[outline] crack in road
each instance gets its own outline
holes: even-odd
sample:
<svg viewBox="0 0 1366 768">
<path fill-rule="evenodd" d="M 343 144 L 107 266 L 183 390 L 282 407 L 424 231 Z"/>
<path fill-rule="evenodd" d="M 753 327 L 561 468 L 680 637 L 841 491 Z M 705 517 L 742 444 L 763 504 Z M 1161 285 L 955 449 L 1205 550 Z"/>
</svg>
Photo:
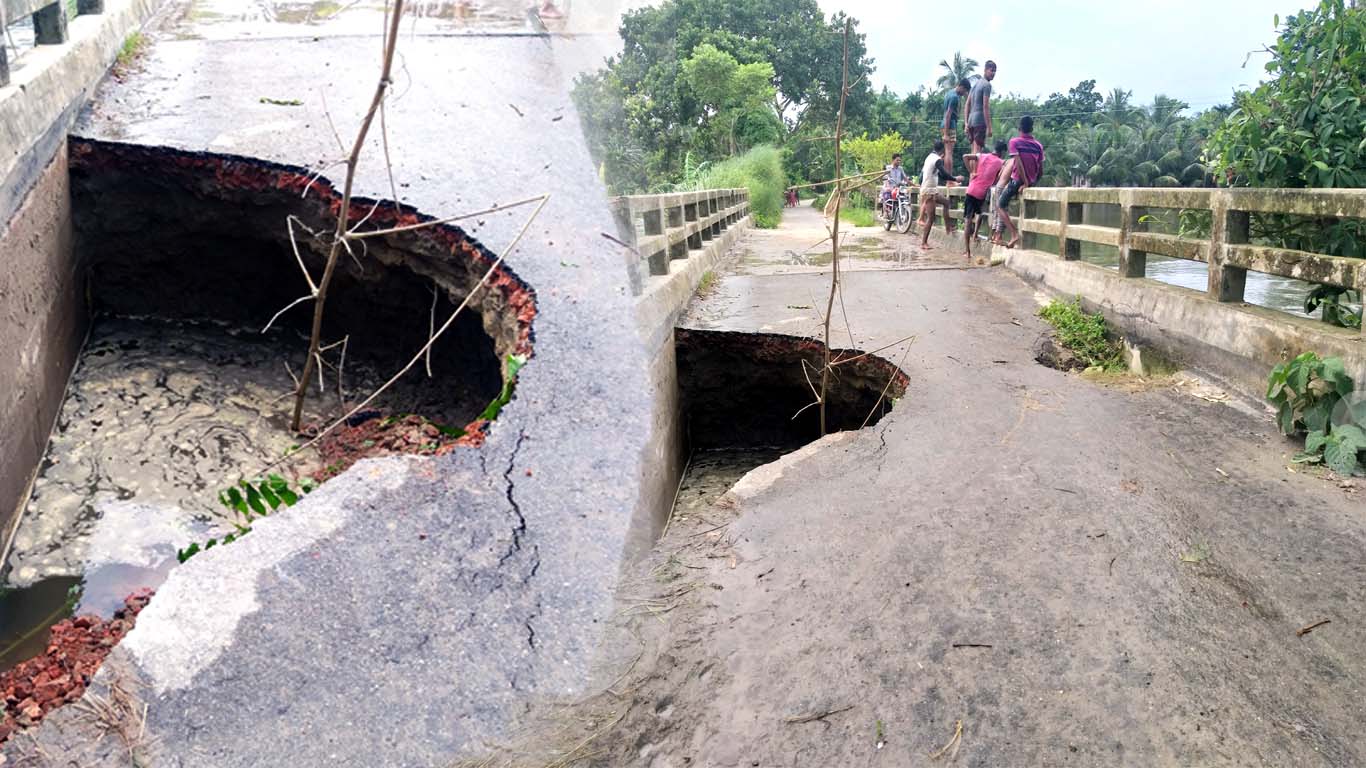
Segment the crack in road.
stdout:
<svg viewBox="0 0 1366 768">
<path fill-rule="evenodd" d="M 517 457 L 526 436 L 526 432 L 519 432 L 518 436 L 510 455 L 507 466 L 503 473 L 503 478 L 505 482 L 505 496 L 517 518 L 517 523 L 512 530 L 512 544 L 506 552 L 499 558 L 498 565 L 502 566 L 513 554 L 522 550 L 521 539 L 526 530 L 526 520 L 514 495 L 515 484 L 511 478 Z M 539 558 L 537 558 L 537 568 L 539 564 Z"/>
</svg>

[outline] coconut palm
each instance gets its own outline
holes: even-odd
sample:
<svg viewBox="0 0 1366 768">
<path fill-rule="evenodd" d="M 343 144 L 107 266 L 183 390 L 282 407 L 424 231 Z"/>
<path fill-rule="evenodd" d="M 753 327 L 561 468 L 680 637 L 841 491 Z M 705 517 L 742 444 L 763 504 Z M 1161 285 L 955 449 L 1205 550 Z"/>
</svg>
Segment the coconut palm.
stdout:
<svg viewBox="0 0 1366 768">
<path fill-rule="evenodd" d="M 970 77 L 975 73 L 978 63 L 975 59 L 963 57 L 960 51 L 954 53 L 951 65 L 948 60 L 941 60 L 938 65 L 947 71 L 937 81 L 938 86 L 945 90 L 951 89 L 962 80 Z"/>
</svg>

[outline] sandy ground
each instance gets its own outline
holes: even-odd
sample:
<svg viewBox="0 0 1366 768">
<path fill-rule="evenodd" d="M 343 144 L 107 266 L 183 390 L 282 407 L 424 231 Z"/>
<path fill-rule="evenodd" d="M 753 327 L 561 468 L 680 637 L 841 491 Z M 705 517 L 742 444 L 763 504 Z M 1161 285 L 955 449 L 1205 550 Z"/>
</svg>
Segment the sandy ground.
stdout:
<svg viewBox="0 0 1366 768">
<path fill-rule="evenodd" d="M 1304 474 L 1286 464 L 1295 446 L 1278 435 L 1261 404 L 1184 375 L 1142 384 L 1100 383 L 1035 364 L 1029 347 L 1043 331 L 1033 291 L 1004 269 L 852 271 L 843 286 L 850 332 L 865 349 L 917 334 L 903 364 L 913 383 L 894 411 L 873 428 L 832 436 L 753 472 L 711 506 L 684 510 L 621 596 L 623 639 L 605 694 L 548 715 L 550 721 L 483 764 L 671 767 L 925 765 L 938 761 L 972 766 L 1051 765 L 1351 766 L 1366 763 L 1363 607 L 1366 603 L 1366 512 L 1362 483 Z M 811 313 L 793 309 L 829 278 L 809 269 L 802 274 L 722 276 L 715 290 L 692 306 L 686 324 L 707 328 L 811 330 Z M 896 362 L 904 345 L 883 353 Z M 1330 620 L 1302 636 L 1297 629 Z"/>
</svg>

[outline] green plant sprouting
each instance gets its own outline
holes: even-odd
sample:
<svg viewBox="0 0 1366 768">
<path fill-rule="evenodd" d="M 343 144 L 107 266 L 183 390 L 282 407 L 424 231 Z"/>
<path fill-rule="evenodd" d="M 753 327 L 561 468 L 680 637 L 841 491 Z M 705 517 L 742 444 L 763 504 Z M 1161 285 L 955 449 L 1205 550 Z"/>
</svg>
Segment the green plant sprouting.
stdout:
<svg viewBox="0 0 1366 768">
<path fill-rule="evenodd" d="M 1124 367 L 1122 345 L 1109 337 L 1105 320 L 1101 315 L 1087 313 L 1081 308 L 1079 296 L 1069 303 L 1055 300 L 1039 310 L 1039 316 L 1056 329 L 1059 343 L 1071 350 L 1087 367 L 1110 371 Z"/>
<path fill-rule="evenodd" d="M 281 506 L 294 506 L 303 494 L 308 494 L 316 487 L 312 480 L 306 478 L 299 482 L 297 493 L 281 475 L 271 474 L 264 479 L 258 478 L 240 480 L 237 485 L 220 491 L 218 495 L 219 502 L 240 517 L 243 522 L 234 522 L 234 531 L 220 538 L 210 538 L 202 545 L 197 542 L 177 551 L 177 561 L 183 563 L 196 554 L 220 544 L 228 544 L 251 532 L 251 523 L 260 517 L 266 517 Z"/>
<path fill-rule="evenodd" d="M 1361 454 L 1366 451 L 1366 400 L 1350 400 L 1356 386 L 1339 357 L 1321 358 L 1313 352 L 1306 352 L 1291 360 L 1278 365 L 1269 373 L 1267 399 L 1278 407 L 1277 426 L 1286 435 L 1305 434 L 1305 448 L 1292 459 L 1297 463 L 1322 463 L 1341 475 L 1361 474 L 1363 466 Z"/>
<path fill-rule="evenodd" d="M 527 357 L 523 355 L 509 355 L 506 361 L 504 383 L 500 394 L 489 403 L 480 415 L 480 419 L 491 421 L 497 418 L 503 407 L 510 402 L 515 386 L 517 374 L 527 362 Z"/>
</svg>

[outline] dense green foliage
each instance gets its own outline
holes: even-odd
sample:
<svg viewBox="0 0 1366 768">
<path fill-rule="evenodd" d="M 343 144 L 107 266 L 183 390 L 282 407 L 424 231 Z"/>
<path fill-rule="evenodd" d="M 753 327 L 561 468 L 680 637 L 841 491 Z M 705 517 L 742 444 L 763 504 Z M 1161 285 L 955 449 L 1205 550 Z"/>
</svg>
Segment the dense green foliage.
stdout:
<svg viewBox="0 0 1366 768">
<path fill-rule="evenodd" d="M 1250 92 L 1236 94 L 1235 108 L 1209 142 L 1209 154 L 1220 176 L 1231 184 L 1264 187 L 1366 187 L 1366 8 L 1345 5 L 1344 0 L 1323 0 L 1318 7 L 1287 18 L 1265 69 L 1272 79 Z"/>
<path fill-rule="evenodd" d="M 1102 315 L 1086 313 L 1081 307 L 1079 297 L 1070 302 L 1053 301 L 1039 310 L 1039 316 L 1055 328 L 1059 343 L 1071 350 L 1088 368 L 1098 368 L 1104 370 L 1115 370 L 1123 367 L 1123 353 L 1119 343 L 1109 337 L 1106 323 Z"/>
<path fill-rule="evenodd" d="M 686 155 L 692 151 L 711 161 L 762 144 L 784 141 L 807 126 L 823 126 L 828 132 L 838 108 L 844 15 L 825 18 L 815 0 L 669 0 L 657 6 L 627 12 L 619 26 L 624 50 L 601 71 L 578 78 L 573 95 L 586 126 L 591 148 L 602 165 L 604 177 L 613 192 L 626 193 L 667 189 L 679 180 Z M 770 99 L 762 105 L 752 100 L 755 68 L 742 70 L 744 83 L 731 83 L 744 97 L 716 99 L 718 53 L 727 54 L 739 66 L 767 64 L 772 70 Z M 861 82 L 851 93 L 847 107 L 851 115 L 863 114 L 871 97 L 866 78 L 871 71 L 861 34 L 851 36 L 850 78 Z"/>
<path fill-rule="evenodd" d="M 1287 435 L 1306 434 L 1305 449 L 1294 460 L 1303 463 L 1323 463 L 1342 475 L 1360 474 L 1362 467 L 1359 454 L 1366 451 L 1366 401 L 1351 399 L 1355 386 L 1340 358 L 1322 359 L 1312 352 L 1306 352 L 1290 361 L 1277 365 L 1269 375 L 1267 397 L 1278 409 L 1277 419 L 1280 430 Z"/>
<path fill-rule="evenodd" d="M 784 203 L 784 192 L 787 185 L 778 150 L 771 146 L 758 146 L 742 155 L 717 163 L 700 172 L 697 189 L 734 188 L 744 187 L 749 190 L 751 212 L 756 225 L 764 229 L 778 226 Z"/>
</svg>

